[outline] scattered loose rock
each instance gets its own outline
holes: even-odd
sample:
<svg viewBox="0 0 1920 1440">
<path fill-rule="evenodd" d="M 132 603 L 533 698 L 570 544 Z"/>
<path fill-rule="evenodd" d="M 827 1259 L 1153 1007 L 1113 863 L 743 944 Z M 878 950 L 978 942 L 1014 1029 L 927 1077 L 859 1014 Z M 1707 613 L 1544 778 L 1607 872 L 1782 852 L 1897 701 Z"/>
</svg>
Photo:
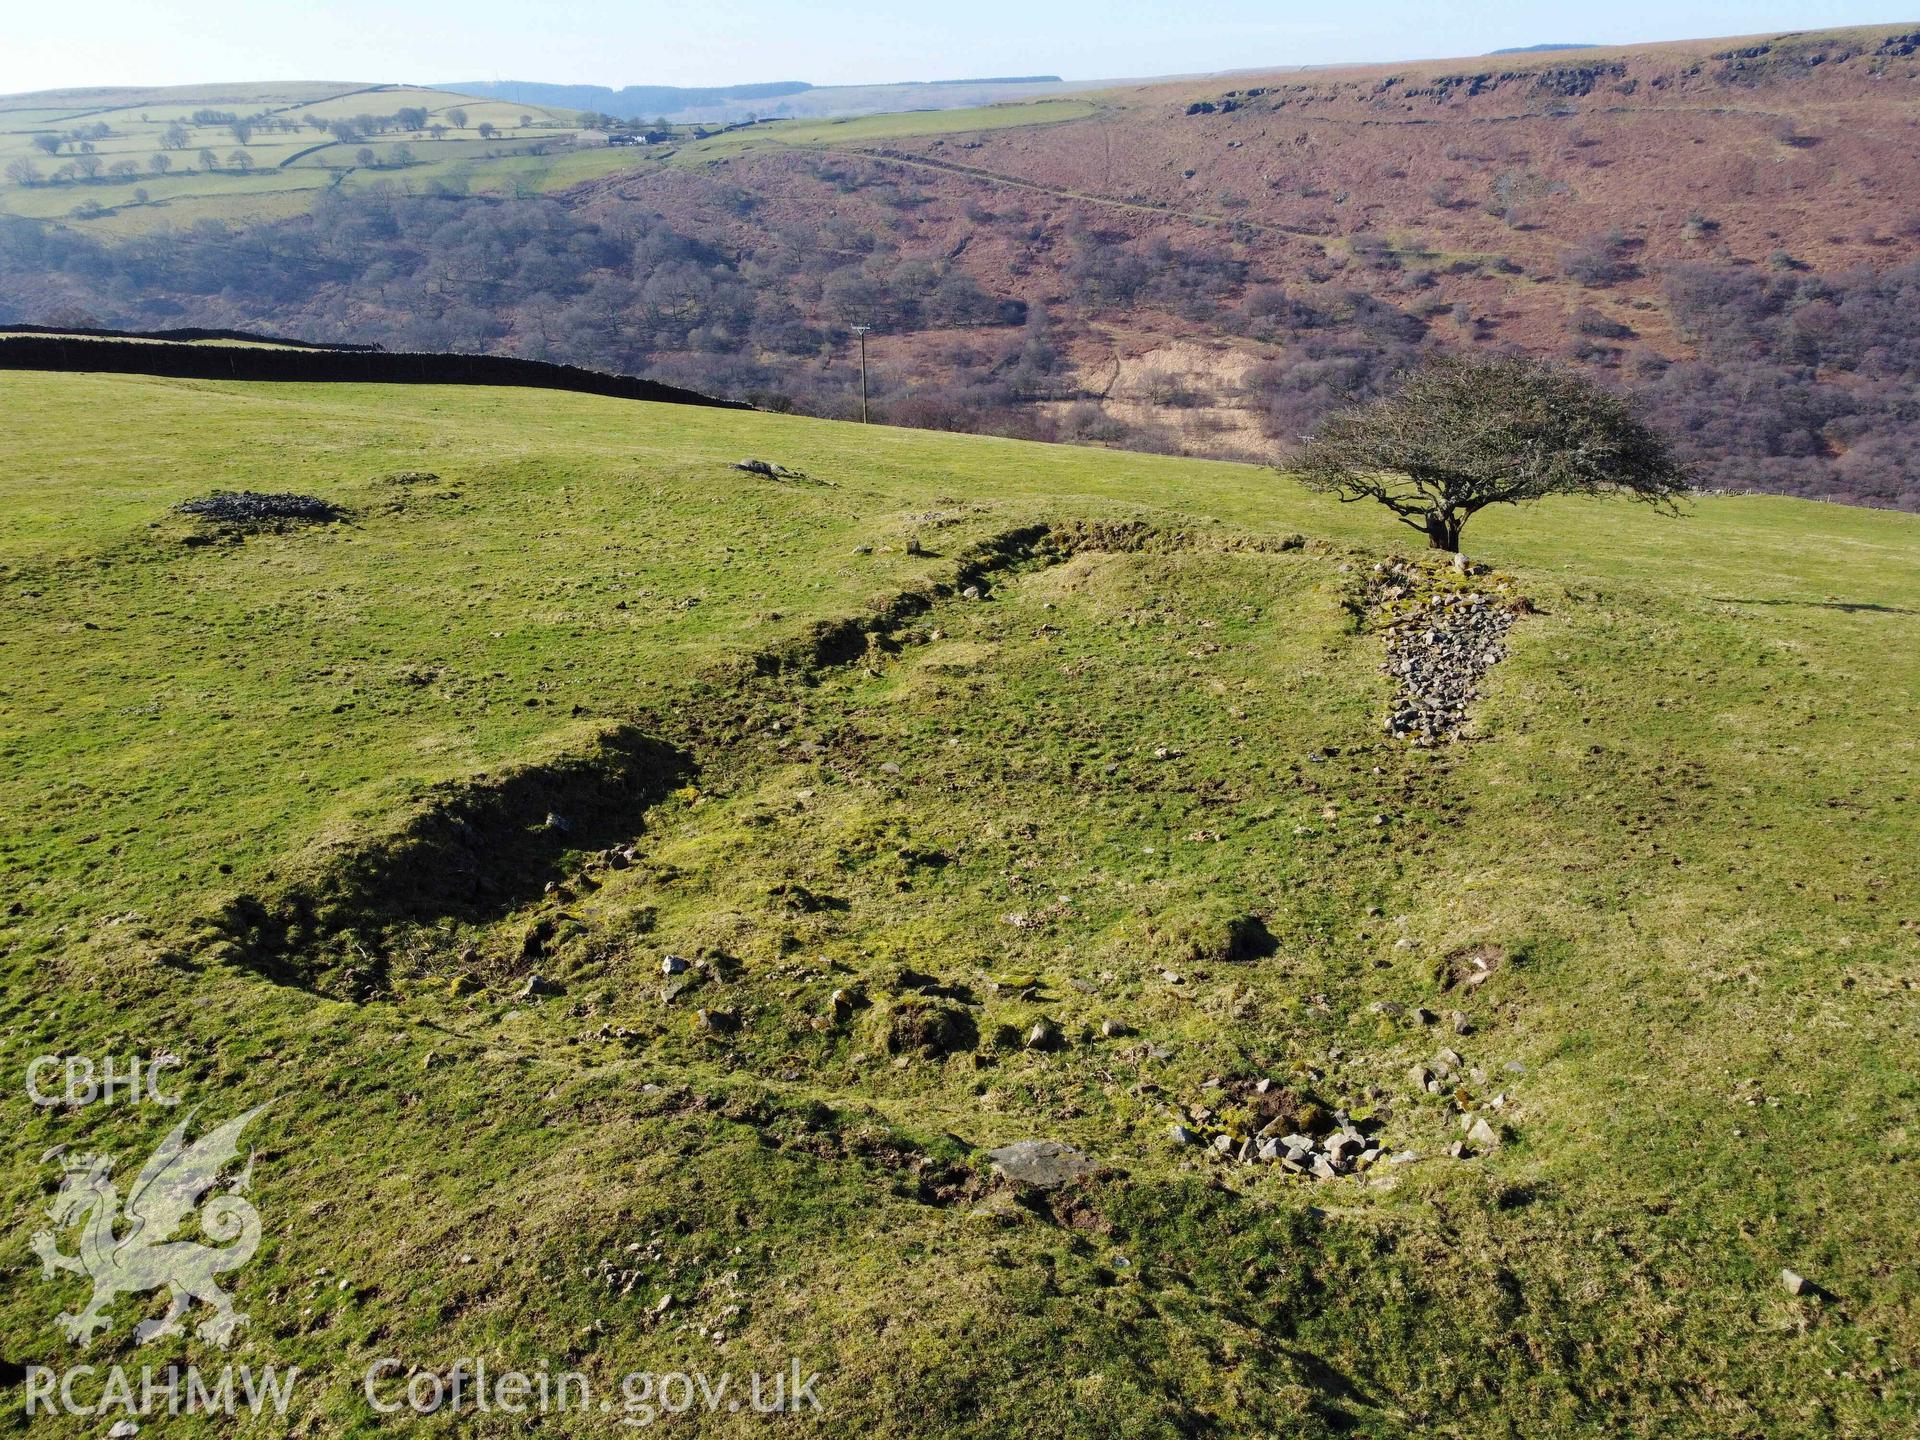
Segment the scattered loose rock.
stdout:
<svg viewBox="0 0 1920 1440">
<path fill-rule="evenodd" d="M 1035 1022 L 1027 1034 L 1025 1042 L 1027 1048 L 1036 1050 L 1049 1051 L 1059 1048 L 1063 1039 L 1060 1027 L 1051 1020 L 1043 1018 Z"/>
</svg>

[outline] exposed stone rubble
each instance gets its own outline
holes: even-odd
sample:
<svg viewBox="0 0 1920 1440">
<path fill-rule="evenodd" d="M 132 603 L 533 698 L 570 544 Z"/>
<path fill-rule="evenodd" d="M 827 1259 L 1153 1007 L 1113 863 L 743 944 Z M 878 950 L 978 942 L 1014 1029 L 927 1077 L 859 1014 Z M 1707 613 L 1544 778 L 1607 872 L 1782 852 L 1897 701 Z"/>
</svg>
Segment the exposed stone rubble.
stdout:
<svg viewBox="0 0 1920 1440">
<path fill-rule="evenodd" d="M 1412 1066 L 1406 1077 L 1412 1089 L 1443 1097 L 1459 1136 L 1448 1144 L 1445 1152 L 1454 1159 L 1473 1159 L 1497 1149 L 1507 1134 L 1498 1119 L 1507 1109 L 1509 1101 L 1504 1091 L 1482 1100 L 1475 1091 L 1489 1083 L 1489 1076 L 1481 1066 L 1472 1065 L 1453 1048 L 1441 1048 L 1429 1063 Z"/>
<path fill-rule="evenodd" d="M 287 523 L 322 523 L 338 518 L 340 511 L 334 504 L 318 497 L 287 493 L 217 491 L 207 496 L 181 503 L 174 508 L 179 512 L 225 525 L 271 525 Z"/>
<path fill-rule="evenodd" d="M 1478 697 L 1481 678 L 1506 654 L 1504 638 L 1514 618 L 1526 608 L 1509 578 L 1489 574 L 1459 557 L 1452 568 L 1404 560 L 1376 563 L 1367 583 L 1367 608 L 1385 634 L 1389 656 L 1382 670 L 1395 678 L 1397 693 L 1385 727 L 1389 734 L 1425 748 L 1453 738 L 1466 724 L 1468 705 Z"/>
<path fill-rule="evenodd" d="M 1203 1147 L 1222 1160 L 1245 1165 L 1272 1165 L 1286 1173 L 1323 1181 L 1363 1172 L 1388 1159 L 1384 1146 L 1369 1130 L 1378 1128 L 1376 1117 L 1350 1114 L 1346 1109 L 1328 1110 L 1263 1078 L 1249 1085 L 1239 1083 L 1222 1089 L 1218 1108 L 1202 1102 L 1189 1106 L 1184 1120 L 1173 1124 L 1167 1134 L 1176 1145 Z"/>
<path fill-rule="evenodd" d="M 1404 1144 L 1417 1131 L 1436 1141 L 1429 1153 L 1465 1162 L 1483 1158 L 1511 1139 L 1509 1097 L 1504 1091 L 1487 1095 L 1493 1083 L 1488 1071 L 1447 1045 L 1405 1072 L 1404 1083 L 1418 1097 L 1409 1108 L 1398 1086 L 1370 1084 L 1355 1100 L 1330 1109 L 1308 1093 L 1271 1080 L 1215 1079 L 1206 1082 L 1206 1099 L 1168 1113 L 1167 1136 L 1175 1147 L 1195 1150 L 1215 1164 L 1275 1167 L 1281 1173 L 1315 1181 L 1327 1181 L 1420 1161 L 1428 1156 Z M 1369 1010 L 1381 1016 L 1422 1014 L 1380 1001 Z M 1323 1078 L 1317 1069 L 1305 1066 L 1301 1072 L 1312 1080 Z M 1438 1139 L 1430 1131 L 1436 1120 L 1444 1126 Z M 1518 1075 L 1524 1068 L 1510 1063 L 1505 1069 Z M 1389 1132 L 1402 1134 L 1390 1143 Z"/>
<path fill-rule="evenodd" d="M 1276 1164 L 1286 1172 L 1321 1180 L 1334 1179 L 1341 1175 L 1365 1171 L 1382 1159 L 1386 1151 L 1349 1121 L 1336 1117 L 1336 1128 L 1321 1137 L 1298 1133 L 1270 1134 L 1271 1125 L 1256 1134 L 1237 1140 L 1225 1130 L 1210 1135 L 1178 1123 L 1170 1128 L 1169 1136 L 1178 1144 L 1204 1144 L 1221 1157 L 1243 1164 Z"/>
</svg>

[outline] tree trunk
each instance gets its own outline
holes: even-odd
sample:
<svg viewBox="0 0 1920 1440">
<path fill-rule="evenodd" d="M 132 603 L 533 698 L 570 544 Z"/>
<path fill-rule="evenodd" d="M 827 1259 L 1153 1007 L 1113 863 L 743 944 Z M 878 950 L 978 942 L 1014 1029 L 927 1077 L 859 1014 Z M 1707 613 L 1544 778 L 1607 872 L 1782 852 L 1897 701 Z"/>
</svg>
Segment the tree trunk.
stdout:
<svg viewBox="0 0 1920 1440">
<path fill-rule="evenodd" d="M 1463 519 L 1448 513 L 1436 513 L 1427 514 L 1425 522 L 1430 548 L 1451 553 L 1458 552 Z"/>
</svg>

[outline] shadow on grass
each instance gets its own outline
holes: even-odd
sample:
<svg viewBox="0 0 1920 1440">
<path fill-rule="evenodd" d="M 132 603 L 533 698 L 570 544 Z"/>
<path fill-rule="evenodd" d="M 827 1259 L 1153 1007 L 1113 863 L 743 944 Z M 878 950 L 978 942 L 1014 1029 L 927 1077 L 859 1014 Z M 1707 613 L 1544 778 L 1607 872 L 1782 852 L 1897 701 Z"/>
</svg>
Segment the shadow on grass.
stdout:
<svg viewBox="0 0 1920 1440">
<path fill-rule="evenodd" d="M 687 753 L 625 725 L 610 729 L 577 752 L 434 792 L 408 821 L 386 839 L 344 850 L 271 897 L 238 895 L 210 920 L 221 957 L 279 983 L 338 992 L 356 1000 L 384 988 L 386 939 L 397 929 L 443 921 L 482 923 L 507 914 L 574 872 L 581 856 L 630 840 L 642 831 L 645 812 L 694 771 Z M 331 972 L 340 972 L 336 983 L 321 983 Z"/>
<path fill-rule="evenodd" d="M 1716 597 L 1722 604 L 1826 609 L 1849 613 L 1875 613 L 1901 615 L 1912 615 L 1920 613 L 1912 609 L 1871 602 L 1817 601 L 1799 600 Z"/>
</svg>

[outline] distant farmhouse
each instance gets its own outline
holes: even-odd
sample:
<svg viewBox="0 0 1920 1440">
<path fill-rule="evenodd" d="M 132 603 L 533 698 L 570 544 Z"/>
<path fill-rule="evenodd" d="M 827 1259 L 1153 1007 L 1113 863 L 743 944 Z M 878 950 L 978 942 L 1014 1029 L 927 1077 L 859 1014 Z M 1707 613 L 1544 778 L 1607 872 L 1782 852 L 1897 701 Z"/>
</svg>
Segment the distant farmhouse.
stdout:
<svg viewBox="0 0 1920 1440">
<path fill-rule="evenodd" d="M 606 146 L 611 147 L 627 147 L 656 144 L 673 138 L 671 131 L 650 130 L 642 133 L 612 132 L 602 129 L 588 128 L 574 132 L 574 144 L 584 147 Z"/>
</svg>

